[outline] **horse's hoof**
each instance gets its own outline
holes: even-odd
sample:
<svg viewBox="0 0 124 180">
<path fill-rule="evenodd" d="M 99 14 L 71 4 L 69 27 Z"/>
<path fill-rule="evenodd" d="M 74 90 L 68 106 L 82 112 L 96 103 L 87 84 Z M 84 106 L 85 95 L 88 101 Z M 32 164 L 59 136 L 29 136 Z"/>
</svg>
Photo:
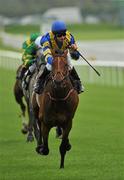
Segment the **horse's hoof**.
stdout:
<svg viewBox="0 0 124 180">
<path fill-rule="evenodd" d="M 45 146 L 41 145 L 37 147 L 36 148 L 36 152 L 41 155 L 48 155 L 49 153 L 49 149 L 44 147 Z"/>
<path fill-rule="evenodd" d="M 33 135 L 28 135 L 27 138 L 27 142 L 33 142 L 34 140 L 34 139 Z"/>
<path fill-rule="evenodd" d="M 66 147 L 66 149 L 68 152 L 71 148 L 71 144 L 68 143 Z"/>
<path fill-rule="evenodd" d="M 28 125 L 25 123 L 23 123 L 23 127 L 22 127 L 21 131 L 23 134 L 27 134 L 28 132 Z"/>
<path fill-rule="evenodd" d="M 28 129 L 24 128 L 21 129 L 22 134 L 27 134 L 28 133 Z"/>
<path fill-rule="evenodd" d="M 43 145 L 40 145 L 35 148 L 35 149 L 38 154 L 42 154 L 40 153 L 42 148 L 43 148 Z"/>
<path fill-rule="evenodd" d="M 64 165 L 62 165 L 61 164 L 60 169 L 64 169 Z"/>
</svg>

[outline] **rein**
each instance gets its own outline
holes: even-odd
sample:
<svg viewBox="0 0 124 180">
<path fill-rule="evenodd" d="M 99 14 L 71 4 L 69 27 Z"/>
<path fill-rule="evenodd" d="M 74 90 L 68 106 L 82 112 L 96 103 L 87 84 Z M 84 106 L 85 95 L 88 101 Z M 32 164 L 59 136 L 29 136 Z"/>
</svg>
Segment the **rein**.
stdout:
<svg viewBox="0 0 124 180">
<path fill-rule="evenodd" d="M 64 98 L 55 98 L 51 96 L 50 92 L 47 92 L 48 97 L 49 95 L 50 100 L 55 101 L 64 101 L 68 99 L 71 94 L 74 90 L 75 89 L 71 89 L 68 93 Z"/>
</svg>

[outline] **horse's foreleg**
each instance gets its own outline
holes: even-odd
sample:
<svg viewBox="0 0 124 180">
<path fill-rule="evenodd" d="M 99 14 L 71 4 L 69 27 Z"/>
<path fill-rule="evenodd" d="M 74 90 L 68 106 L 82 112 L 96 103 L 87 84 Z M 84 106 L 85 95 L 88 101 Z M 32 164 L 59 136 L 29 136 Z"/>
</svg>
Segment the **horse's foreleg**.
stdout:
<svg viewBox="0 0 124 180">
<path fill-rule="evenodd" d="M 22 112 L 20 116 L 22 120 L 22 127 L 21 131 L 23 134 L 27 134 L 28 132 L 28 128 L 27 121 L 25 116 L 26 108 L 25 104 L 24 104 L 21 96 L 20 99 L 19 104 Z"/>
<path fill-rule="evenodd" d="M 41 122 L 38 120 L 39 134 L 39 138 L 37 140 L 37 144 L 36 151 L 38 154 L 42 154 L 41 149 L 42 151 L 43 146 L 42 135 L 41 126 Z"/>
<path fill-rule="evenodd" d="M 20 107 L 22 112 L 22 116 L 25 117 L 26 107 L 21 98 L 20 103 Z"/>
<path fill-rule="evenodd" d="M 31 142 L 34 141 L 33 130 L 33 120 L 32 113 L 32 109 L 28 103 L 27 107 L 28 105 L 28 112 L 29 120 L 28 127 L 28 131 L 27 142 Z"/>
<path fill-rule="evenodd" d="M 23 134 L 27 134 L 28 132 L 28 126 L 26 122 L 26 121 L 27 120 L 22 120 L 22 127 L 21 131 Z M 21 118 L 23 119 L 23 117 Z"/>
<path fill-rule="evenodd" d="M 43 155 L 48 155 L 49 154 L 48 141 L 48 137 L 50 129 L 51 128 L 48 128 L 42 121 L 41 124 L 41 129 L 43 140 L 43 144 L 40 146 L 39 153 Z"/>
<path fill-rule="evenodd" d="M 26 107 L 23 101 L 23 95 L 24 97 L 23 92 L 19 85 L 19 81 L 17 80 L 14 87 L 14 94 L 16 102 L 19 104 L 21 110 L 21 114 L 18 116 L 21 117 L 22 121 L 22 129 L 21 130 L 23 134 L 26 134 L 28 132 L 28 128 L 26 118 L 25 117 Z"/>
<path fill-rule="evenodd" d="M 34 134 L 38 145 L 39 143 L 40 145 L 40 127 L 38 122 L 39 120 L 35 118 L 34 119 L 34 126 L 33 124 L 34 130 Z"/>
<path fill-rule="evenodd" d="M 60 168 L 64 168 L 64 161 L 66 153 L 67 150 L 68 152 L 71 148 L 71 146 L 69 142 L 68 136 L 72 126 L 72 122 L 69 122 L 67 126 L 65 127 L 67 128 L 63 128 L 63 132 L 62 141 L 60 147 L 61 160 L 60 164 Z"/>
<path fill-rule="evenodd" d="M 38 117 L 39 113 L 39 108 L 35 103 L 34 105 L 34 101 L 32 101 L 32 107 L 34 119 L 34 131 L 35 137 L 37 141 L 37 147 L 41 145 L 42 143 L 42 138 L 41 125 L 41 121 L 39 119 L 39 115 Z"/>
<path fill-rule="evenodd" d="M 16 80 L 14 87 L 14 94 L 16 102 L 19 104 L 22 112 L 22 116 L 25 117 L 26 106 L 25 105 L 23 102 L 23 97 L 24 95 L 21 87 L 20 86 L 20 81 L 18 80 Z"/>
</svg>

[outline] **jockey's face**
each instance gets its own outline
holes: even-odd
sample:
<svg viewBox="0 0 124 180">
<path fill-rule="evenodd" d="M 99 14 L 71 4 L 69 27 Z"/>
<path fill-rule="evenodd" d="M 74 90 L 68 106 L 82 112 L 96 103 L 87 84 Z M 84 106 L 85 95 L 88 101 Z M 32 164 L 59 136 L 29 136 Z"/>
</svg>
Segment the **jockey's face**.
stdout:
<svg viewBox="0 0 124 180">
<path fill-rule="evenodd" d="M 56 37 L 59 42 L 60 41 L 64 41 L 66 37 L 66 32 L 62 32 L 58 34 L 56 34 Z"/>
<path fill-rule="evenodd" d="M 60 36 L 62 37 L 57 37 L 58 42 L 59 41 L 63 41 L 62 42 L 65 40 L 66 36 Z"/>
</svg>

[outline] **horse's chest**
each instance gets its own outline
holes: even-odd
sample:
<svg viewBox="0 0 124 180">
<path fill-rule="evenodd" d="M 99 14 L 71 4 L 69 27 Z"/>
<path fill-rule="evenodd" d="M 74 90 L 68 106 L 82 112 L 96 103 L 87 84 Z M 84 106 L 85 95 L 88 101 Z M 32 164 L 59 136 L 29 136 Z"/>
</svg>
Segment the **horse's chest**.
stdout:
<svg viewBox="0 0 124 180">
<path fill-rule="evenodd" d="M 64 124 L 67 122 L 67 118 L 66 118 L 65 114 L 59 113 L 54 113 L 49 116 L 47 116 L 46 120 L 45 120 L 47 124 L 49 124 L 51 126 L 63 125 Z"/>
<path fill-rule="evenodd" d="M 45 117 L 46 117 L 47 124 L 48 123 L 53 125 L 51 126 L 55 126 L 59 124 L 61 125 L 67 122 L 69 118 L 68 119 L 69 115 L 69 111 L 67 107 L 63 104 L 59 105 L 55 104 L 57 105 L 53 105 L 52 108 L 48 108 L 47 110 L 48 110 Z"/>
</svg>

